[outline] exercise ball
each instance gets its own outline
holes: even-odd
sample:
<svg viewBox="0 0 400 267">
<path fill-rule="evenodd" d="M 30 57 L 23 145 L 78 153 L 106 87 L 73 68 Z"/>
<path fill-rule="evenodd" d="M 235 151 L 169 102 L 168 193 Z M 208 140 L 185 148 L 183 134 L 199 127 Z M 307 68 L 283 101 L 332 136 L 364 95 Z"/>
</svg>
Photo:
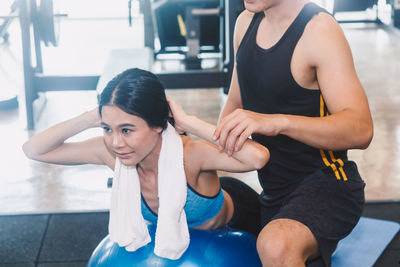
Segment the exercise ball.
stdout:
<svg viewBox="0 0 400 267">
<path fill-rule="evenodd" d="M 205 230 L 189 229 L 190 237 L 190 243 L 188 248 L 179 260 L 171 260 L 159 257 L 154 254 L 154 242 L 155 226 L 149 224 L 149 232 L 152 239 L 150 243 L 134 252 L 128 252 L 124 247 L 120 247 L 115 243 L 110 240 L 108 236 L 104 238 L 94 251 L 89 260 L 87 267 L 125 267 L 138 266 L 145 267 L 149 266 L 166 267 L 179 266 L 200 267 L 224 267 L 228 266 L 233 267 L 249 266 L 253 267 L 262 266 L 256 250 L 256 238 L 252 235 L 248 233 L 227 227 L 217 230 Z"/>
</svg>

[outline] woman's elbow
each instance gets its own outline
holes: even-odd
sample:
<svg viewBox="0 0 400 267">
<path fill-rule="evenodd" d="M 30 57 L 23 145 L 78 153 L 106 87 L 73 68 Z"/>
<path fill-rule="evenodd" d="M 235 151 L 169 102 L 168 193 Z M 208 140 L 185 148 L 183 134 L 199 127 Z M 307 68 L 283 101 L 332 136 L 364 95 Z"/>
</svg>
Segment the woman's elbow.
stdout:
<svg viewBox="0 0 400 267">
<path fill-rule="evenodd" d="M 268 162 L 270 157 L 269 150 L 265 148 L 265 150 L 259 152 L 255 158 L 254 163 L 254 168 L 257 170 L 259 170 L 263 168 Z"/>
<path fill-rule="evenodd" d="M 31 147 L 29 141 L 25 142 L 22 146 L 22 150 L 26 156 L 27 158 L 35 160 L 36 158 L 36 154 L 35 154 L 33 149 Z"/>
</svg>

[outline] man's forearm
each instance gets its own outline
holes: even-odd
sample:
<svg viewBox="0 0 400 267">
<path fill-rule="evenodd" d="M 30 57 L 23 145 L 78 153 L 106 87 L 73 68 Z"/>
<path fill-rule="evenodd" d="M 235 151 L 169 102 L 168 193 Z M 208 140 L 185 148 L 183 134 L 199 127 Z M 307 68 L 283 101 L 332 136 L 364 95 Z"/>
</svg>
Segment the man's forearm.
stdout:
<svg viewBox="0 0 400 267">
<path fill-rule="evenodd" d="M 320 118 L 289 115 L 281 115 L 281 128 L 279 132 L 301 142 L 317 148 L 331 150 L 358 149 L 365 149 L 369 144 L 372 138 L 373 132 L 372 122 L 367 118 L 362 118 L 348 109 L 329 116 Z"/>
<path fill-rule="evenodd" d="M 237 109 L 242 107 L 239 103 L 235 103 L 235 102 L 230 100 L 229 97 L 228 98 L 220 114 L 218 122 L 219 122 L 225 117 L 230 114 Z"/>
</svg>

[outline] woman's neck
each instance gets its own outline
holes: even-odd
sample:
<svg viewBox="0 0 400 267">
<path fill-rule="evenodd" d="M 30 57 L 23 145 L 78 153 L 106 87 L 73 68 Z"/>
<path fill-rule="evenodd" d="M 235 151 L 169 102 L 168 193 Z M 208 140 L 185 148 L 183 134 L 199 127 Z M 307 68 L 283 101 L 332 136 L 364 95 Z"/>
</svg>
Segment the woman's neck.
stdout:
<svg viewBox="0 0 400 267">
<path fill-rule="evenodd" d="M 140 162 L 137 165 L 138 172 L 143 174 L 143 176 L 148 176 L 148 174 L 157 174 L 158 172 L 158 162 L 161 149 L 162 140 L 162 136 L 160 135 L 154 147 L 150 153 Z"/>
</svg>

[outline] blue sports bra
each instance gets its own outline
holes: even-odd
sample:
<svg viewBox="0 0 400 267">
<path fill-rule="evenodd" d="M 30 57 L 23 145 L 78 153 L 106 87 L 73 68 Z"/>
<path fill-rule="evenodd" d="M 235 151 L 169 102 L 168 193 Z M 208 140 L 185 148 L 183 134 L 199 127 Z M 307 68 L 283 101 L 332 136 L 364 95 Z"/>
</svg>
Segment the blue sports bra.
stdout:
<svg viewBox="0 0 400 267">
<path fill-rule="evenodd" d="M 202 195 L 194 190 L 188 183 L 187 185 L 188 186 L 186 203 L 184 207 L 185 214 L 187 219 L 188 227 L 193 227 L 201 225 L 218 214 L 222 208 L 224 201 L 224 196 L 221 188 L 219 192 L 216 196 L 210 197 Z M 158 223 L 157 222 L 157 214 L 154 213 L 148 205 L 142 195 L 141 200 L 141 204 L 142 214 L 145 220 L 149 221 L 154 224 Z"/>
</svg>

